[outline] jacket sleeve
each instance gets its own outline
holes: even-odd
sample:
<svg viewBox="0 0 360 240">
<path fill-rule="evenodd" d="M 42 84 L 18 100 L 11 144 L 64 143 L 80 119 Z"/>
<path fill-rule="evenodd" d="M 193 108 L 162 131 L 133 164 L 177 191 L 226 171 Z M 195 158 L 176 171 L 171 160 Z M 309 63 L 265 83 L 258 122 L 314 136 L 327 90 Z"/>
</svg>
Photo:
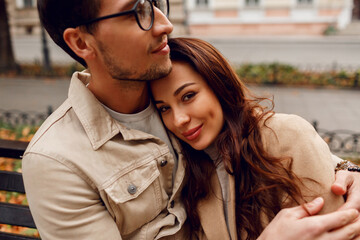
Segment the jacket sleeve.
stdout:
<svg viewBox="0 0 360 240">
<path fill-rule="evenodd" d="M 113 219 L 108 212 L 102 202 L 97 191 L 93 188 L 82 178 L 73 172 L 66 166 L 56 160 L 42 155 L 31 153 L 27 153 L 23 160 L 23 174 L 26 193 L 31 212 L 42 239 L 46 240 L 87 239 L 103 239 L 120 240 L 121 238 L 119 231 Z"/>
<path fill-rule="evenodd" d="M 292 157 L 292 170 L 303 183 L 300 187 L 305 200 L 309 201 L 318 196 L 322 196 L 325 201 L 325 205 L 321 212 L 324 213 L 334 211 L 340 207 L 344 201 L 343 196 L 337 196 L 331 192 L 331 186 L 335 179 L 335 174 L 334 169 L 336 164 L 327 144 L 318 134 L 311 124 L 299 116 L 282 114 L 276 114 L 268 121 L 268 125 L 272 130 L 265 127 L 263 137 L 266 150 L 272 155 L 278 157 Z M 288 205 L 296 205 L 294 202 Z"/>
</svg>

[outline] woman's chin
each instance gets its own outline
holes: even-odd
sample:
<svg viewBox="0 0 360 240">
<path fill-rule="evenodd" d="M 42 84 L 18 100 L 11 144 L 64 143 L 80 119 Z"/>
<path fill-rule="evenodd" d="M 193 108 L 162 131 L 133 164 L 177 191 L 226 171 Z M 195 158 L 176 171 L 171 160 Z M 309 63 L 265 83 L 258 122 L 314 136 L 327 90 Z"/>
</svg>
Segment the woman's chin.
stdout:
<svg viewBox="0 0 360 240">
<path fill-rule="evenodd" d="M 207 148 L 210 144 L 198 144 L 192 143 L 194 144 L 188 143 L 190 146 L 196 150 L 201 151 Z"/>
</svg>

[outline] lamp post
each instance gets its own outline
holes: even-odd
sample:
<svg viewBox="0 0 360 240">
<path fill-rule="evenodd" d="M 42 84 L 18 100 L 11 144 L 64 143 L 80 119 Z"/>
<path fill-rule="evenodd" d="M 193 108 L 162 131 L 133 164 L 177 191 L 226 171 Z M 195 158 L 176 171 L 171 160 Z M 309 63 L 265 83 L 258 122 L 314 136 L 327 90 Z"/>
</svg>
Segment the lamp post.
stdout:
<svg viewBox="0 0 360 240">
<path fill-rule="evenodd" d="M 44 72 L 49 73 L 51 72 L 51 66 L 49 52 L 48 45 L 44 28 L 42 26 L 41 29 L 41 33 L 42 43 L 43 61 L 43 68 Z"/>
</svg>

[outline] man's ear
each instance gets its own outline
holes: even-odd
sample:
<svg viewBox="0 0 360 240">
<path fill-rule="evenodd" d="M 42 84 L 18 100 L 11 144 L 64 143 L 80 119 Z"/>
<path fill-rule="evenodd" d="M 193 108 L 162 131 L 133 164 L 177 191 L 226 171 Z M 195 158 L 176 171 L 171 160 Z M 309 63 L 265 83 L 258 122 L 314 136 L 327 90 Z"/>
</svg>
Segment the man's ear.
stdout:
<svg viewBox="0 0 360 240">
<path fill-rule="evenodd" d="M 77 55 L 85 60 L 89 59 L 94 58 L 95 54 L 95 50 L 91 44 L 90 45 L 91 39 L 90 34 L 82 31 L 78 28 L 68 28 L 63 32 L 63 37 L 68 46 L 72 49 L 72 51 L 76 53 Z"/>
</svg>

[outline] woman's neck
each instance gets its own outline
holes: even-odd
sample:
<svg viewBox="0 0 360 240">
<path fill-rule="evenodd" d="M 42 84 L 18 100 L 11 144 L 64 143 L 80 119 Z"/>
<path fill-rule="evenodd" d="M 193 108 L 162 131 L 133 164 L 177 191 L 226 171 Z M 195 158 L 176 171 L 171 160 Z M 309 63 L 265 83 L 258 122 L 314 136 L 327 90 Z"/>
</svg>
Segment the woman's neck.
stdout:
<svg viewBox="0 0 360 240">
<path fill-rule="evenodd" d="M 213 143 L 206 148 L 205 147 L 204 151 L 215 163 L 218 160 L 220 155 L 215 143 L 214 141 Z"/>
</svg>

